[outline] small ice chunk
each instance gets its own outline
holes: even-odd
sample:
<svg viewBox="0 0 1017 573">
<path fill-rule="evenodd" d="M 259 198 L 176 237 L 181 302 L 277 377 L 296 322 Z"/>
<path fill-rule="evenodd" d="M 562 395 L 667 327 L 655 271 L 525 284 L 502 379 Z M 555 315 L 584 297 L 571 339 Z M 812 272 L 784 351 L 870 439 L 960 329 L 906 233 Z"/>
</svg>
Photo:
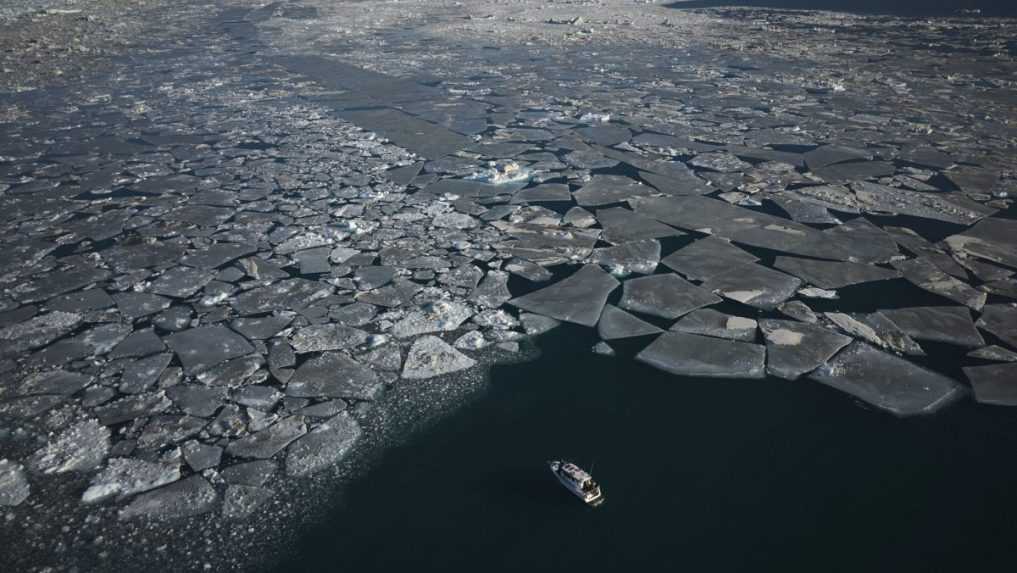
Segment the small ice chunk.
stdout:
<svg viewBox="0 0 1017 573">
<path fill-rule="evenodd" d="M 658 334 L 663 330 L 612 305 L 606 305 L 603 311 L 597 326 L 599 336 L 605 340 L 611 340 Z"/>
<path fill-rule="evenodd" d="M 229 485 L 226 490 L 223 503 L 223 516 L 229 519 L 246 519 L 260 507 L 270 500 L 274 493 L 271 489 L 261 487 L 241 485 Z"/>
<path fill-rule="evenodd" d="M 437 337 L 428 335 L 418 338 L 410 348 L 404 366 L 402 377 L 408 379 L 425 379 L 469 368 L 477 364 L 474 360 L 464 355 Z"/>
<path fill-rule="evenodd" d="M 30 494 L 30 485 L 25 474 L 24 467 L 20 464 L 11 460 L 5 459 L 0 459 L 0 506 L 18 506 L 28 498 Z"/>
<path fill-rule="evenodd" d="M 166 340 L 167 344 L 176 352 L 187 374 L 195 374 L 231 359 L 251 353 L 255 350 L 247 340 L 235 332 L 223 326 L 206 326 L 188 330 L 170 335 Z"/>
<path fill-rule="evenodd" d="M 270 458 L 301 436 L 305 434 L 307 430 L 305 423 L 300 417 L 287 417 L 264 429 L 231 442 L 226 449 L 226 453 L 232 456 L 260 459 Z"/>
<path fill-rule="evenodd" d="M 383 386 L 382 382 L 372 370 L 340 352 L 325 352 L 306 361 L 298 368 L 291 378 L 286 388 L 286 395 L 293 397 L 316 398 L 326 397 L 337 398 L 348 398 L 360 400 L 373 400 L 379 395 Z"/>
<path fill-rule="evenodd" d="M 421 334 L 453 331 L 473 315 L 472 309 L 462 303 L 446 301 L 436 301 L 423 306 L 417 310 L 412 312 L 392 327 L 392 334 L 400 338 L 405 338 Z"/>
</svg>

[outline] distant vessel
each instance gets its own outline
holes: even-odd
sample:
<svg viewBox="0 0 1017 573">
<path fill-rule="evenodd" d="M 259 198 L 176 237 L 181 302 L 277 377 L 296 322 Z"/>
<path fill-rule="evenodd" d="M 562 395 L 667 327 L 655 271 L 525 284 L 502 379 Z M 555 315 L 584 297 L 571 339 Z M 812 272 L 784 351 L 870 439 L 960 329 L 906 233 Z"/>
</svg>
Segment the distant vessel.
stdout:
<svg viewBox="0 0 1017 573">
<path fill-rule="evenodd" d="M 591 475 L 573 463 L 559 460 L 553 460 L 548 462 L 550 469 L 561 484 L 591 507 L 599 506 L 605 499 L 600 487 L 593 479 Z"/>
</svg>

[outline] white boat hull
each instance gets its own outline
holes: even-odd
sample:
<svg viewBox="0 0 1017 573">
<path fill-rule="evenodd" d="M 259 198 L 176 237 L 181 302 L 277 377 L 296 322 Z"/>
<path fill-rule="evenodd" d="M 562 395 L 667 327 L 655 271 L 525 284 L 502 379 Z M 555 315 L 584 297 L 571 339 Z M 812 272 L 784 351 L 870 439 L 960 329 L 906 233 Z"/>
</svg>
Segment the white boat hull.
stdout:
<svg viewBox="0 0 1017 573">
<path fill-rule="evenodd" d="M 604 497 L 599 485 L 592 491 L 585 491 L 577 486 L 576 484 L 565 477 L 558 471 L 559 465 L 557 462 L 550 462 L 549 465 L 552 472 L 558 481 L 569 491 L 589 506 L 596 507 L 604 502 Z"/>
</svg>

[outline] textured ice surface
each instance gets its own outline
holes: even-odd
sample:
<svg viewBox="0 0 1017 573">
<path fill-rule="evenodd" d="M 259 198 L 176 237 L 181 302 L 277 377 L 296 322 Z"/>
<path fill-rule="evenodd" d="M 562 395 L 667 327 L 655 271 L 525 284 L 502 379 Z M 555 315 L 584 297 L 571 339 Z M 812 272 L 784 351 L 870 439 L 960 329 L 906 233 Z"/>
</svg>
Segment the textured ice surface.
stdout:
<svg viewBox="0 0 1017 573">
<path fill-rule="evenodd" d="M 661 329 L 612 305 L 605 305 L 596 329 L 600 337 L 605 340 L 643 336 L 661 333 Z"/>
<path fill-rule="evenodd" d="M 98 502 L 114 496 L 122 498 L 159 487 L 178 480 L 181 476 L 179 463 L 153 462 L 130 458 L 110 458 L 105 468 L 94 476 L 89 486 L 82 495 L 82 501 L 86 503 Z"/>
<path fill-rule="evenodd" d="M 624 309 L 669 319 L 674 319 L 696 309 L 720 302 L 720 298 L 705 289 L 686 281 L 674 273 L 669 273 L 631 279 L 623 282 L 623 294 L 618 306 Z"/>
<path fill-rule="evenodd" d="M 820 326 L 794 321 L 770 320 L 762 320 L 759 325 L 764 335 L 767 349 L 767 372 L 778 377 L 793 380 L 821 366 L 841 349 L 851 342 L 850 338 Z"/>
<path fill-rule="evenodd" d="M 68 472 L 82 472 L 94 469 L 102 463 L 110 448 L 110 430 L 93 419 L 87 419 L 76 423 L 62 431 L 44 447 L 36 452 L 31 458 L 29 464 L 33 470 L 46 474 L 60 474 Z"/>
<path fill-rule="evenodd" d="M 413 343 L 409 350 L 403 367 L 402 376 L 408 379 L 425 379 L 469 368 L 473 366 L 476 362 L 447 344 L 436 336 L 427 335 L 419 338 Z"/>
<path fill-rule="evenodd" d="M 190 373 L 196 373 L 210 368 L 230 359 L 250 353 L 254 350 L 248 341 L 241 336 L 225 327 L 219 326 L 210 326 L 192 329 L 171 335 L 166 339 L 167 343 L 176 353 L 186 371 Z"/>
<path fill-rule="evenodd" d="M 906 360 L 879 350 L 863 342 L 854 342 L 832 360 L 809 375 L 811 379 L 850 394 L 874 406 L 900 416 L 932 413 L 963 396 L 965 392 L 964 387 L 947 377 L 918 366 Z"/>
<path fill-rule="evenodd" d="M 0 459 L 0 506 L 18 506 L 29 497 L 31 488 L 22 465 L 7 459 Z"/>
<path fill-rule="evenodd" d="M 327 352 L 305 361 L 293 375 L 286 388 L 286 394 L 290 396 L 315 398 L 324 397 L 352 398 L 363 400 L 373 399 L 381 390 L 382 383 L 371 369 L 347 356 L 339 352 Z"/>
<path fill-rule="evenodd" d="M 360 437 L 362 432 L 357 422 L 344 411 L 300 438 L 287 450 L 286 471 L 290 476 L 302 476 L 312 474 L 338 462 L 348 453 Z"/>
<path fill-rule="evenodd" d="M 518 308 L 564 321 L 577 323 L 586 326 L 596 325 L 608 296 L 618 285 L 618 281 L 595 265 L 587 265 L 565 279 L 535 292 L 513 299 L 508 303 Z"/>
<path fill-rule="evenodd" d="M 655 367 L 682 376 L 716 378 L 763 378 L 765 374 L 765 348 L 761 345 L 677 332 L 669 332 L 662 335 L 637 355 L 636 359 Z"/>
<path fill-rule="evenodd" d="M 215 489 L 201 475 L 195 475 L 183 480 L 140 495 L 123 508 L 119 513 L 121 519 L 129 519 L 139 517 L 146 517 L 154 519 L 173 519 L 202 514 L 212 510 L 218 496 Z"/>
<path fill-rule="evenodd" d="M 991 365 L 970 367 L 964 368 L 964 372 L 973 387 L 975 399 L 982 403 L 1009 406 L 1017 406 L 1017 363 Z"/>
</svg>

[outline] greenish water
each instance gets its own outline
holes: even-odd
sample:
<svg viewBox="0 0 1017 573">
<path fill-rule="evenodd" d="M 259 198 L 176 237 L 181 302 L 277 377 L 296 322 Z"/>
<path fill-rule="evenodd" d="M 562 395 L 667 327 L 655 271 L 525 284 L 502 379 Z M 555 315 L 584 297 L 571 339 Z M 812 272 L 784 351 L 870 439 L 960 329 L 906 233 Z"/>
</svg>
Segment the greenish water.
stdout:
<svg viewBox="0 0 1017 573">
<path fill-rule="evenodd" d="M 496 368 L 489 388 L 479 399 L 388 452 L 368 474 L 351 486 L 327 520 L 307 530 L 278 566 L 278 571 L 671 571 L 1008 571 L 1017 560 L 1014 475 L 1017 420 L 1012 410 L 962 403 L 934 417 L 902 420 L 864 408 L 835 391 L 810 382 L 689 380 L 663 374 L 629 360 L 591 355 L 592 335 L 581 329 L 564 328 L 540 341 L 544 355 L 535 362 Z M 593 470 L 608 499 L 600 509 L 588 509 L 557 484 L 543 463 L 550 457 L 568 457 Z"/>
</svg>

